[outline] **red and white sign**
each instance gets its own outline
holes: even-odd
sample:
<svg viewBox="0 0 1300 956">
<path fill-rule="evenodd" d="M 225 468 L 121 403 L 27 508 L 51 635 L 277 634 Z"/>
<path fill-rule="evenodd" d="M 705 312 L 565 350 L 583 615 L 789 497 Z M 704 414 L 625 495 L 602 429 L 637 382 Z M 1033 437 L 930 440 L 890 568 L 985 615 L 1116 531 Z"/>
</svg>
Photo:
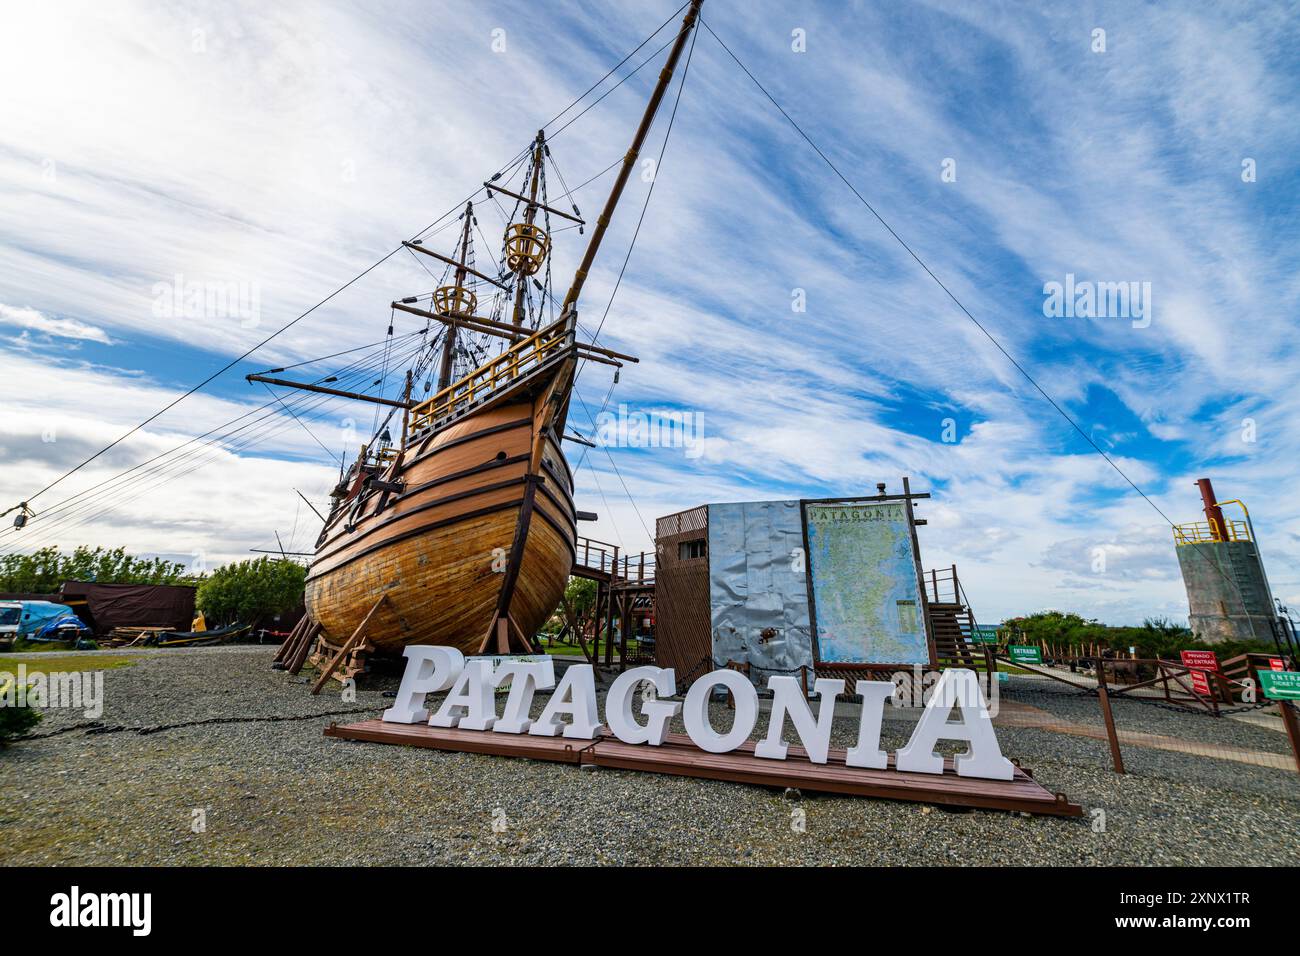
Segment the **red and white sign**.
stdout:
<svg viewBox="0 0 1300 956">
<path fill-rule="evenodd" d="M 1269 663 L 1271 671 L 1282 671 L 1286 670 L 1284 661 L 1279 658 L 1270 658 Z"/>
<path fill-rule="evenodd" d="M 1202 670 L 1192 670 L 1190 675 L 1193 689 L 1198 695 L 1211 696 L 1211 689 L 1206 671 L 1219 673 L 1219 663 L 1214 651 L 1184 650 L 1180 653 L 1182 665 L 1191 668 L 1198 668 Z"/>
</svg>

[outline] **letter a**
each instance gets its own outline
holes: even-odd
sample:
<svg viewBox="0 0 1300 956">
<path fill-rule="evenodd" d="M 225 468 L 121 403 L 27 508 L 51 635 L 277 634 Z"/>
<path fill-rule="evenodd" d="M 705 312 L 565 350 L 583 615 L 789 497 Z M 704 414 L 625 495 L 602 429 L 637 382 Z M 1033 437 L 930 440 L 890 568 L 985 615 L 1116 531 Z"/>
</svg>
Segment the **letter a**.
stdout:
<svg viewBox="0 0 1300 956">
<path fill-rule="evenodd" d="M 1002 755 L 975 673 L 964 668 L 944 671 L 908 744 L 897 753 L 896 766 L 899 771 L 939 774 L 943 772 L 943 759 L 933 752 L 939 740 L 967 741 L 969 745 L 967 752 L 953 757 L 957 775 L 1002 780 L 1013 780 L 1014 766 Z M 955 704 L 962 718 L 959 723 L 949 723 L 948 718 Z"/>
</svg>

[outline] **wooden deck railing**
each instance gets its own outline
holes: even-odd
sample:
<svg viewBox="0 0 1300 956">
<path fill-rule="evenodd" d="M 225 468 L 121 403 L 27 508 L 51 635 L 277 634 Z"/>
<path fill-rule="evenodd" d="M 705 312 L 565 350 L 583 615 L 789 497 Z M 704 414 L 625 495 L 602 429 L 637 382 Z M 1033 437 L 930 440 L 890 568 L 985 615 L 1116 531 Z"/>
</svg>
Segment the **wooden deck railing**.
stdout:
<svg viewBox="0 0 1300 956">
<path fill-rule="evenodd" d="M 561 319 L 514 344 L 507 350 L 411 409 L 409 424 L 412 432 L 419 432 L 481 401 L 503 387 L 516 381 L 541 365 L 571 343 L 573 331 L 565 329 L 565 320 Z"/>
<path fill-rule="evenodd" d="M 651 552 L 623 555 L 615 545 L 584 537 L 578 537 L 576 543 L 576 559 L 573 573 L 577 576 L 599 577 L 611 580 L 616 584 L 637 586 L 654 584 L 655 578 L 655 554 Z"/>
</svg>

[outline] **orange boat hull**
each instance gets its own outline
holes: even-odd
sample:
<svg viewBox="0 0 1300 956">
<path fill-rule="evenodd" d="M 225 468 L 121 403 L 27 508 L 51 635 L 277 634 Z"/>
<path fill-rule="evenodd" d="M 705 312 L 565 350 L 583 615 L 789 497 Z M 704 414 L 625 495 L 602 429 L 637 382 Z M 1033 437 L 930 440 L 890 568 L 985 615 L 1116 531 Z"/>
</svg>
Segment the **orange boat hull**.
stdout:
<svg viewBox="0 0 1300 956">
<path fill-rule="evenodd" d="M 540 439 L 541 456 L 534 455 L 541 399 L 526 399 L 473 413 L 423 442 L 414 442 L 383 476 L 385 482 L 403 482 L 400 493 L 373 492 L 343 506 L 341 515 L 331 518 L 306 581 L 306 608 L 333 645 L 347 641 L 380 597 L 388 597 L 367 623 L 364 641 L 379 651 L 397 651 L 409 644 L 452 645 L 467 653 L 479 653 L 496 613 L 529 482 L 536 484 L 531 517 L 508 613 L 522 633 L 532 638 L 559 604 L 574 561 L 576 531 L 571 474 L 558 443 L 549 436 Z"/>
</svg>

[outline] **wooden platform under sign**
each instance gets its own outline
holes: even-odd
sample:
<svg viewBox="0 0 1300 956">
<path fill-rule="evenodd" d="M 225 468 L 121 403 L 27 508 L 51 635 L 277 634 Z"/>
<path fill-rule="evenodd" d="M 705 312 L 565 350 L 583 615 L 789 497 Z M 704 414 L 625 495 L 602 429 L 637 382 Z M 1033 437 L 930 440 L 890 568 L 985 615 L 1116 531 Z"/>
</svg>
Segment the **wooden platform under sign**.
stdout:
<svg viewBox="0 0 1300 956">
<path fill-rule="evenodd" d="M 684 735 L 670 734 L 662 747 L 626 744 L 608 733 L 594 741 L 430 727 L 424 724 L 395 724 L 373 719 L 347 725 L 329 724 L 325 736 L 352 740 L 543 760 L 609 768 L 673 774 L 749 784 L 982 809 L 1015 811 L 1060 816 L 1082 816 L 1083 809 L 1062 795 L 1049 792 L 1018 766 L 1013 781 L 999 781 L 957 776 L 949 758 L 942 775 L 907 773 L 894 770 L 892 754 L 888 770 L 852 768 L 845 765 L 845 750 L 831 749 L 828 764 L 811 764 L 803 748 L 791 744 L 788 759 L 781 761 L 755 757 L 751 740 L 732 753 L 714 754 L 699 749 Z"/>
</svg>

